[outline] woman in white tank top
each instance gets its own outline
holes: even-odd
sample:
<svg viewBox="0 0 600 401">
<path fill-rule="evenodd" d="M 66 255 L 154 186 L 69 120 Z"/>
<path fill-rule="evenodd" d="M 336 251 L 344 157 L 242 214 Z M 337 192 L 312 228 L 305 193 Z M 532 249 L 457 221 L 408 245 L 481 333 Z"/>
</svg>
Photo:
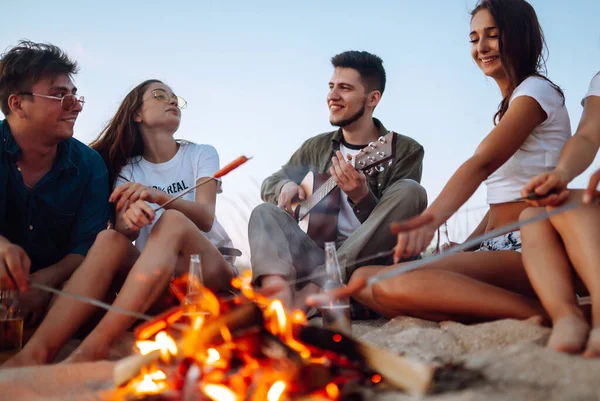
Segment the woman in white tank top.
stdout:
<svg viewBox="0 0 600 401">
<path fill-rule="evenodd" d="M 430 243 L 437 228 L 461 207 L 484 181 L 488 186 L 489 211 L 469 239 L 518 220 L 520 214 L 528 205 L 524 202 L 517 202 L 522 186 L 535 175 L 554 168 L 562 147 L 570 136 L 570 125 L 561 90 L 542 75 L 544 39 L 535 11 L 525 0 L 481 0 L 471 14 L 470 38 L 472 58 L 484 74 L 496 81 L 503 98 L 495 117 L 495 127 L 482 141 L 471 158 L 461 165 L 448 182 L 438 197 L 424 213 L 411 221 L 413 229 L 399 234 L 395 257 L 399 259 L 419 255 Z M 423 269 L 381 281 L 360 293 L 356 299 L 386 316 L 409 315 L 435 320 L 448 319 L 465 321 L 504 318 L 526 318 L 536 315 L 543 315 L 544 311 L 529 283 L 521 261 L 519 231 L 483 243 L 471 252 L 453 254 Z M 368 266 L 357 270 L 352 279 L 371 276 L 382 271 L 380 266 Z"/>
<path fill-rule="evenodd" d="M 587 205 L 522 228 L 523 242 L 523 263 L 539 298 L 553 321 L 553 331 L 548 343 L 549 348 L 568 353 L 582 353 L 586 357 L 600 357 L 600 208 L 596 205 Z M 591 203 L 599 198 L 597 187 L 600 180 L 600 169 L 592 175 L 587 190 L 567 190 L 567 184 L 589 167 L 593 161 L 600 146 L 600 72 L 592 80 L 589 90 L 582 102 L 584 109 L 576 134 L 569 140 L 564 148 L 557 166 L 553 171 L 536 176 L 523 189 L 523 194 L 535 193 L 546 197 L 541 200 L 529 202 L 535 206 L 557 206 L 565 202 L 578 202 Z M 576 294 L 591 296 L 592 312 L 591 327 L 579 306 Z M 546 211 L 544 207 L 526 209 L 521 216 L 525 219 Z"/>
<path fill-rule="evenodd" d="M 116 114 L 91 147 L 100 153 L 108 167 L 110 186 L 113 190 L 110 200 L 116 207 L 114 229 L 108 229 L 100 233 L 85 259 L 66 285 L 66 291 L 97 299 L 111 298 L 111 292 L 119 291 L 113 305 L 129 311 L 145 312 L 167 288 L 172 277 L 187 272 L 191 254 L 200 254 L 204 284 L 215 291 L 228 290 L 230 280 L 234 275 L 234 269 L 221 254 L 216 246 L 227 245 L 228 237 L 215 218 L 216 195 L 220 188 L 220 182 L 213 180 L 168 205 L 160 215 L 153 208 L 163 204 L 179 192 L 192 186 L 202 177 L 212 177 L 219 168 L 218 154 L 211 146 L 177 142 L 173 137 L 180 124 L 181 110 L 186 104 L 183 99 L 175 95 L 170 87 L 157 80 L 148 80 L 134 88 L 125 98 Z M 62 346 L 96 310 L 94 306 L 65 297 L 59 297 L 34 335 L 21 352 L 8 362 L 12 366 L 51 362 Z M 107 358 L 111 346 L 133 322 L 133 318 L 109 311 L 69 358 L 70 363 Z M 131 242 L 143 236 L 143 245 L 136 248 Z"/>
</svg>

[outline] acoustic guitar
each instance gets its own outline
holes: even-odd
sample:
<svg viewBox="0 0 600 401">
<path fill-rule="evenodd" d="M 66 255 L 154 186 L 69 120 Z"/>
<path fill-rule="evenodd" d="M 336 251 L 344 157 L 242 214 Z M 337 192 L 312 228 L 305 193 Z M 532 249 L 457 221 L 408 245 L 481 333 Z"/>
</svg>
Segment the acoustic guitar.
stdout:
<svg viewBox="0 0 600 401">
<path fill-rule="evenodd" d="M 327 174 L 309 172 L 299 184 L 306 194 L 305 200 L 291 203 L 293 215 L 302 230 L 318 245 L 324 247 L 324 242 L 335 241 L 337 228 L 337 220 L 340 207 L 340 191 L 333 178 Z M 382 165 L 388 160 L 390 165 L 395 155 L 396 134 L 391 131 L 386 135 L 378 138 L 377 142 L 371 142 L 349 161 L 355 169 L 363 171 L 368 175 L 372 175 L 377 171 L 381 172 L 386 168 Z"/>
</svg>

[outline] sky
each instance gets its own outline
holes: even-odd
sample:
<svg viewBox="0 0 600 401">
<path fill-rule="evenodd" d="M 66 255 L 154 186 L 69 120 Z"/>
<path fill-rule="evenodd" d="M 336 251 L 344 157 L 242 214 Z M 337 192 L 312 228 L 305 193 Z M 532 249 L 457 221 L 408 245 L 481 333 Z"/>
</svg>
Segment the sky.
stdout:
<svg viewBox="0 0 600 401">
<path fill-rule="evenodd" d="M 422 182 L 432 202 L 455 170 L 466 160 L 493 127 L 492 119 L 502 97 L 494 81 L 485 77 L 471 59 L 468 39 L 470 14 L 476 0 L 383 0 L 227 1 L 163 1 L 147 0 L 78 2 L 29 0 L 26 7 L 14 1 L 3 6 L 0 28 L 0 51 L 23 39 L 56 44 L 79 62 L 81 69 L 75 80 L 80 94 L 85 95 L 86 105 L 76 124 L 75 137 L 88 144 L 113 115 L 127 92 L 147 78 L 161 79 L 189 102 L 176 137 L 216 146 L 222 166 L 242 154 L 255 158 L 223 179 L 224 193 L 218 196 L 217 217 L 244 255 L 240 261 L 248 259 L 247 219 L 253 207 L 260 202 L 259 186 L 263 179 L 280 168 L 305 139 L 330 130 L 326 100 L 332 69 L 330 57 L 345 50 L 366 50 L 382 57 L 389 82 L 375 114 L 387 128 L 415 139 L 426 148 Z M 600 70 L 600 0 L 531 0 L 546 36 L 549 51 L 548 76 L 564 90 L 574 133 L 582 111 L 580 103 L 594 74 Z M 485 187 L 481 187 L 457 216 L 449 221 L 449 236 L 452 241 L 462 241 L 485 212 Z M 575 181 L 572 186 L 585 186 L 591 172 L 600 167 L 600 157 Z"/>
</svg>

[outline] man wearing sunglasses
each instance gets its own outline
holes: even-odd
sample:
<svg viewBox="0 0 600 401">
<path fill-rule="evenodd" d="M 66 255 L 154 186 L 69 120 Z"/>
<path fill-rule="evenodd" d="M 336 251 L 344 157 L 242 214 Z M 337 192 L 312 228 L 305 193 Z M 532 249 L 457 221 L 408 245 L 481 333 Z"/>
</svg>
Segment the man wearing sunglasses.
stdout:
<svg viewBox="0 0 600 401">
<path fill-rule="evenodd" d="M 109 215 L 107 170 L 100 156 L 85 145 L 73 138 L 74 124 L 84 105 L 84 98 L 78 95 L 71 78 L 78 70 L 77 64 L 56 46 L 23 41 L 0 57 L 0 108 L 6 119 L 0 121 L 0 290 L 19 288 L 22 308 L 31 323 L 35 323 L 44 313 L 49 301 L 48 294 L 28 287 L 28 283 L 35 282 L 57 287 L 67 280 L 83 259 L 99 231 L 106 227 Z"/>
</svg>

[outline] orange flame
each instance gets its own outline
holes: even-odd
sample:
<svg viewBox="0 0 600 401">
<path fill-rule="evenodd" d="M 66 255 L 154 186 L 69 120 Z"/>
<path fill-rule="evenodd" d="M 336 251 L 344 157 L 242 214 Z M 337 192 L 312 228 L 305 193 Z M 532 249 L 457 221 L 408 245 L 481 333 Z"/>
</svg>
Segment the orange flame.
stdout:
<svg viewBox="0 0 600 401">
<path fill-rule="evenodd" d="M 142 355 L 145 355 L 156 350 L 160 350 L 163 359 L 168 359 L 171 355 L 175 356 L 179 352 L 176 344 L 172 337 L 170 337 L 166 332 L 162 331 L 157 333 L 155 337 L 155 341 L 137 341 L 136 344 Z"/>
<path fill-rule="evenodd" d="M 218 384 L 202 384 L 202 390 L 206 396 L 208 396 L 211 400 L 216 401 L 238 401 L 239 397 L 232 391 L 226 387 L 222 385 Z"/>
<path fill-rule="evenodd" d="M 267 400 L 270 401 L 279 401 L 282 395 L 286 388 L 287 387 L 285 382 L 281 380 L 274 383 L 269 390 L 267 394 Z"/>
<path fill-rule="evenodd" d="M 148 374 L 144 374 L 142 380 L 138 381 L 133 384 L 134 390 L 137 394 L 155 394 L 160 392 L 166 389 L 167 385 L 165 381 L 167 377 L 164 372 L 159 370 Z"/>
</svg>

